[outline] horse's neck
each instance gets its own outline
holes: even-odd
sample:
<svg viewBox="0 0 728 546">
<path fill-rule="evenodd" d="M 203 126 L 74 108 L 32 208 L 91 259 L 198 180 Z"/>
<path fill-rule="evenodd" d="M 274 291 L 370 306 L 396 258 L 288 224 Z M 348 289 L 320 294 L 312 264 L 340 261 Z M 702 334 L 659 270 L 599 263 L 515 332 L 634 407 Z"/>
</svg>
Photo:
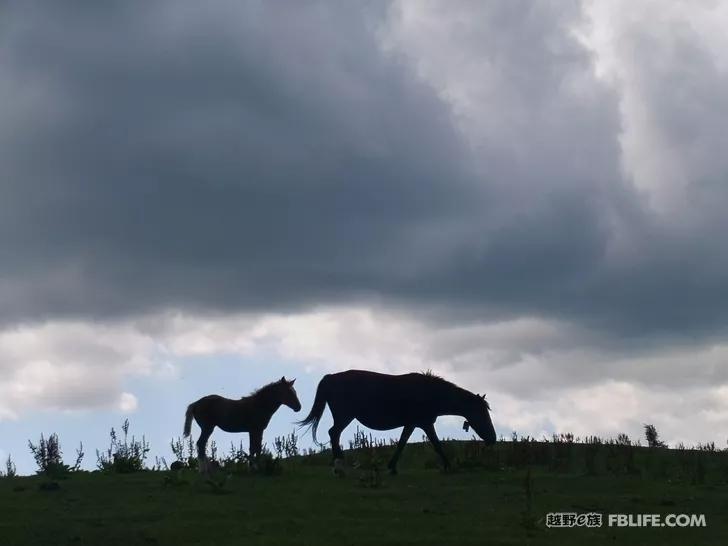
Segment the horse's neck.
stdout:
<svg viewBox="0 0 728 546">
<path fill-rule="evenodd" d="M 443 415 L 456 415 L 463 416 L 467 405 L 467 401 L 468 393 L 462 389 L 454 386 L 448 388 L 448 390 L 441 399 L 442 408 L 441 409 Z"/>
</svg>

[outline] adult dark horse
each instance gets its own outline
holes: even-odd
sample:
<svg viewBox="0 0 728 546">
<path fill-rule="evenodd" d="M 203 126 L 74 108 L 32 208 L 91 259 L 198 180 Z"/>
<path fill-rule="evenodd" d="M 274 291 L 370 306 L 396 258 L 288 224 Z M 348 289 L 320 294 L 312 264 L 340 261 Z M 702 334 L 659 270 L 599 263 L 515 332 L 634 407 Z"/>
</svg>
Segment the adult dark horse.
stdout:
<svg viewBox="0 0 728 546">
<path fill-rule="evenodd" d="M 397 462 L 406 443 L 415 428 L 421 428 L 426 434 L 446 469 L 450 465 L 435 431 L 434 424 L 438 416 L 447 415 L 463 416 L 467 420 L 465 427 L 470 426 L 489 446 L 495 443 L 496 435 L 489 413 L 489 406 L 484 397 L 470 392 L 430 373 L 412 373 L 401 375 L 390 375 L 357 370 L 326 375 L 319 383 L 313 406 L 308 416 L 298 424 L 310 426 L 315 442 L 317 427 L 326 405 L 331 409 L 334 423 L 329 432 L 335 465 L 344 456 L 339 443 L 341 433 L 354 418 L 371 429 L 388 430 L 399 427 L 404 427 L 394 455 L 387 465 L 391 473 L 396 473 Z"/>
<path fill-rule="evenodd" d="M 206 443 L 216 426 L 227 432 L 248 432 L 250 440 L 249 454 L 251 458 L 261 453 L 263 433 L 273 415 L 281 405 L 285 405 L 297 412 L 302 408 L 293 385 L 296 379 L 289 381 L 283 376 L 279 381 L 273 382 L 255 391 L 250 395 L 237 400 L 230 399 L 217 395 L 208 395 L 190 404 L 187 408 L 184 426 L 184 437 L 189 436 L 193 418 L 201 428 L 201 433 L 197 443 L 199 469 L 202 472 L 206 471 Z"/>
</svg>

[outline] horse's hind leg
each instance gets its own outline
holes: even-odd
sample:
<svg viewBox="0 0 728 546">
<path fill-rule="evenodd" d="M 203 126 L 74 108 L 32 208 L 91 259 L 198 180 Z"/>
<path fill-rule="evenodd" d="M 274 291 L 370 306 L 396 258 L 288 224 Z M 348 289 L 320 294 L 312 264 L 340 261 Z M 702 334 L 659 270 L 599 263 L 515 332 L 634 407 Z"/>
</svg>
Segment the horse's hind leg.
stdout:
<svg viewBox="0 0 728 546">
<path fill-rule="evenodd" d="M 428 438 L 432 444 L 434 449 L 441 459 L 445 470 L 449 469 L 450 465 L 446 455 L 445 454 L 440 441 L 436 433 L 434 423 L 424 427 L 422 427 Z"/>
<path fill-rule="evenodd" d="M 207 473 L 206 444 L 215 427 L 207 425 L 201 425 L 201 434 L 197 441 L 198 461 L 198 469 L 200 473 Z"/>
<path fill-rule="evenodd" d="M 414 429 L 414 426 L 405 426 L 403 430 L 395 452 L 389 462 L 388 465 L 389 472 L 393 475 L 397 473 L 397 463 L 400 456 L 406 444 Z"/>
<path fill-rule="evenodd" d="M 343 452 L 340 445 L 340 436 L 342 431 L 349 425 L 353 418 L 340 418 L 334 417 L 334 425 L 329 429 L 329 433 L 332 451 L 334 466 L 335 475 L 343 464 Z"/>
</svg>

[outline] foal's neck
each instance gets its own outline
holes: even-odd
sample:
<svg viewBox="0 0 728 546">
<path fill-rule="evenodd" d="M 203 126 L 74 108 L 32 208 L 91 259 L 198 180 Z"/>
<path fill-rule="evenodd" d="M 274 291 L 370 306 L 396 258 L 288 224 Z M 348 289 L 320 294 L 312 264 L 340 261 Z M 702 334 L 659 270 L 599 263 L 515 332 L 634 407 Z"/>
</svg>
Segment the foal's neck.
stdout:
<svg viewBox="0 0 728 546">
<path fill-rule="evenodd" d="M 255 405 L 259 407 L 262 413 L 269 417 L 283 404 L 274 392 L 260 391 L 250 397 Z"/>
</svg>

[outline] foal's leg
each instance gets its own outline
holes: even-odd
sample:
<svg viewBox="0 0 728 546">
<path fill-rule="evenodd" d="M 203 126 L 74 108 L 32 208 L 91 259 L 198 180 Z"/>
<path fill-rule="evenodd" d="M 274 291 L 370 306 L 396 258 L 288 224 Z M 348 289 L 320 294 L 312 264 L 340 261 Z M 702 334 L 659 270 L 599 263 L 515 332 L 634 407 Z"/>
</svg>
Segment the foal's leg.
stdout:
<svg viewBox="0 0 728 546">
<path fill-rule="evenodd" d="M 434 422 L 424 427 L 422 427 L 428 438 L 433 445 L 433 447 L 441 459 L 444 467 L 447 470 L 450 466 L 448 459 L 444 452 L 440 441 L 437 435 L 434 426 Z"/>
<path fill-rule="evenodd" d="M 250 458 L 249 462 L 251 466 L 256 465 L 256 459 L 260 456 L 262 449 L 262 444 L 263 430 L 259 431 L 251 431 L 249 434 L 249 446 Z"/>
<path fill-rule="evenodd" d="M 197 441 L 198 461 L 198 469 L 200 473 L 207 473 L 206 444 L 215 427 L 207 425 L 201 425 L 201 434 Z"/>
<path fill-rule="evenodd" d="M 249 449 L 251 458 L 256 457 L 260 455 L 262 450 L 262 444 L 263 430 L 259 431 L 251 431 L 249 434 Z"/>
<path fill-rule="evenodd" d="M 397 468 L 396 468 L 398 460 L 406 444 L 414 429 L 414 426 L 405 426 L 403 430 L 395 452 L 388 464 L 388 469 L 391 474 L 397 474 Z"/>
</svg>

